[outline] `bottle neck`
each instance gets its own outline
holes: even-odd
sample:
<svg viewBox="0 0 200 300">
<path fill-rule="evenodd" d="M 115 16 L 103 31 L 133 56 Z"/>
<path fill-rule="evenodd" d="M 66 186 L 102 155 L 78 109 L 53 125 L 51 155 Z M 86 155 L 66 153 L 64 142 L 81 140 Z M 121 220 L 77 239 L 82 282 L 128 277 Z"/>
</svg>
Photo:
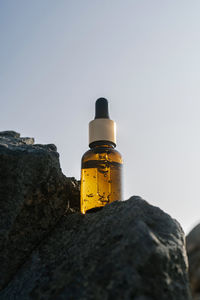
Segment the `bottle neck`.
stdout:
<svg viewBox="0 0 200 300">
<path fill-rule="evenodd" d="M 94 141 L 96 142 L 91 142 L 93 143 L 89 144 L 89 147 L 92 149 L 97 148 L 101 147 L 100 148 L 104 147 L 102 148 L 115 148 L 116 145 L 114 143 L 107 141 Z"/>
</svg>

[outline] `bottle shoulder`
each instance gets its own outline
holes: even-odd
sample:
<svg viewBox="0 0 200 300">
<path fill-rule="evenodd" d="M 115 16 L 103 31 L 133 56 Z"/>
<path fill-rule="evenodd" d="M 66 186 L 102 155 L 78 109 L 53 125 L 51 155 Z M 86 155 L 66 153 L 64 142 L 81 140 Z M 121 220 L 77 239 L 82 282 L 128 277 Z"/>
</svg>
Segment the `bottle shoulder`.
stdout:
<svg viewBox="0 0 200 300">
<path fill-rule="evenodd" d="M 109 147 L 99 147 L 91 149 L 90 149 L 85 152 L 82 157 L 82 162 L 84 162 L 90 160 L 97 160 L 102 159 L 106 156 L 108 160 L 115 161 L 121 163 L 123 163 L 122 157 L 119 151 L 113 148 Z"/>
</svg>

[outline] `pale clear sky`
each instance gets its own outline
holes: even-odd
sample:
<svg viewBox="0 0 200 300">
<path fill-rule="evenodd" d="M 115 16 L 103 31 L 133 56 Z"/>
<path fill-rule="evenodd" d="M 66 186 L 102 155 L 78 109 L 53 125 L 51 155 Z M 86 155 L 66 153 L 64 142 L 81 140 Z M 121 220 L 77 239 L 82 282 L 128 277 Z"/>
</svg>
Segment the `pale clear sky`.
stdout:
<svg viewBox="0 0 200 300">
<path fill-rule="evenodd" d="M 106 97 L 109 101 L 111 118 L 117 122 L 118 136 L 118 150 L 122 153 L 124 160 L 124 186 L 126 199 L 132 195 L 140 195 L 154 205 L 158 206 L 180 222 L 187 233 L 200 219 L 200 137 L 199 133 L 200 123 L 200 1 L 172 0 L 165 1 L 155 0 L 79 0 L 75 1 L 59 0 L 0 0 L 0 130 L 14 130 L 20 132 L 22 136 L 34 136 L 37 143 L 56 143 L 60 155 L 61 167 L 65 175 L 80 178 L 80 162 L 82 154 L 88 149 L 88 123 L 94 116 L 94 104 L 98 97 Z"/>
</svg>

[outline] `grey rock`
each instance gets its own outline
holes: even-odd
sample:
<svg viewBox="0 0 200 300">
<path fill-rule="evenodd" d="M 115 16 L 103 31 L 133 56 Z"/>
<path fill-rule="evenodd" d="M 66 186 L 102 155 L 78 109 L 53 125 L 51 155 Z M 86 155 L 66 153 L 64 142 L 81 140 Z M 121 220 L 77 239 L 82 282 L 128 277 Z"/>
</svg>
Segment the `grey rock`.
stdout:
<svg viewBox="0 0 200 300">
<path fill-rule="evenodd" d="M 15 274 L 20 266 L 24 263 L 31 252 L 48 234 L 59 220 L 66 212 L 66 210 L 71 211 L 79 209 L 76 207 L 79 197 L 79 183 L 73 178 L 66 178 L 62 173 L 59 162 L 59 156 L 54 145 L 34 145 L 34 138 L 20 138 L 19 134 L 13 131 L 5 131 L 0 133 L 0 289 L 6 286 Z M 73 208 L 73 201 L 75 204 Z"/>
<path fill-rule="evenodd" d="M 0 137 L 6 137 L 15 138 L 19 138 L 20 136 L 20 134 L 14 131 L 3 131 L 1 132 L 0 133 Z"/>
<path fill-rule="evenodd" d="M 5 147 L 12 150 L 16 150 L 16 146 L 30 145 L 34 144 L 34 138 L 25 137 L 21 137 L 20 139 L 20 134 L 14 131 L 2 131 L 4 132 L 0 132 L 0 145 L 1 147 Z"/>
<path fill-rule="evenodd" d="M 189 276 L 191 288 L 194 300 L 200 300 L 200 224 L 199 224 L 193 228 L 191 232 L 187 235 L 186 239 L 187 251 L 189 263 Z"/>
<path fill-rule="evenodd" d="M 152 206 L 139 197 L 133 197 L 126 201 L 116 202 L 106 206 L 98 212 L 84 215 L 77 213 L 65 214 L 42 242 L 34 249 L 29 257 L 19 269 L 15 276 L 0 294 L 0 300 L 26 300 L 30 299 L 47 300 L 109 300 L 113 299 L 118 300 L 186 300 L 191 299 L 187 273 L 187 258 L 185 250 L 184 234 L 178 222 L 156 207 Z"/>
</svg>

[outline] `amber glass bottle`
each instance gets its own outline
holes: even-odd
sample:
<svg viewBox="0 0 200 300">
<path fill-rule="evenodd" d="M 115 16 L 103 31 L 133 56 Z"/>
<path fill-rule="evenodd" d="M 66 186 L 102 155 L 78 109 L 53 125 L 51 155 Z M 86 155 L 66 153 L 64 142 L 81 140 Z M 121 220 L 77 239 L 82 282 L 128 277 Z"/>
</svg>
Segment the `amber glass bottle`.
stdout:
<svg viewBox="0 0 200 300">
<path fill-rule="evenodd" d="M 86 152 L 82 157 L 81 170 L 81 212 L 84 213 L 96 210 L 116 200 L 122 200 L 122 163 L 123 165 L 121 154 L 113 148 L 116 146 L 115 123 L 109 119 L 108 110 L 108 104 L 107 99 L 101 98 L 96 101 L 96 115 L 94 120 L 90 122 L 89 131 L 89 145 L 91 149 Z"/>
</svg>

